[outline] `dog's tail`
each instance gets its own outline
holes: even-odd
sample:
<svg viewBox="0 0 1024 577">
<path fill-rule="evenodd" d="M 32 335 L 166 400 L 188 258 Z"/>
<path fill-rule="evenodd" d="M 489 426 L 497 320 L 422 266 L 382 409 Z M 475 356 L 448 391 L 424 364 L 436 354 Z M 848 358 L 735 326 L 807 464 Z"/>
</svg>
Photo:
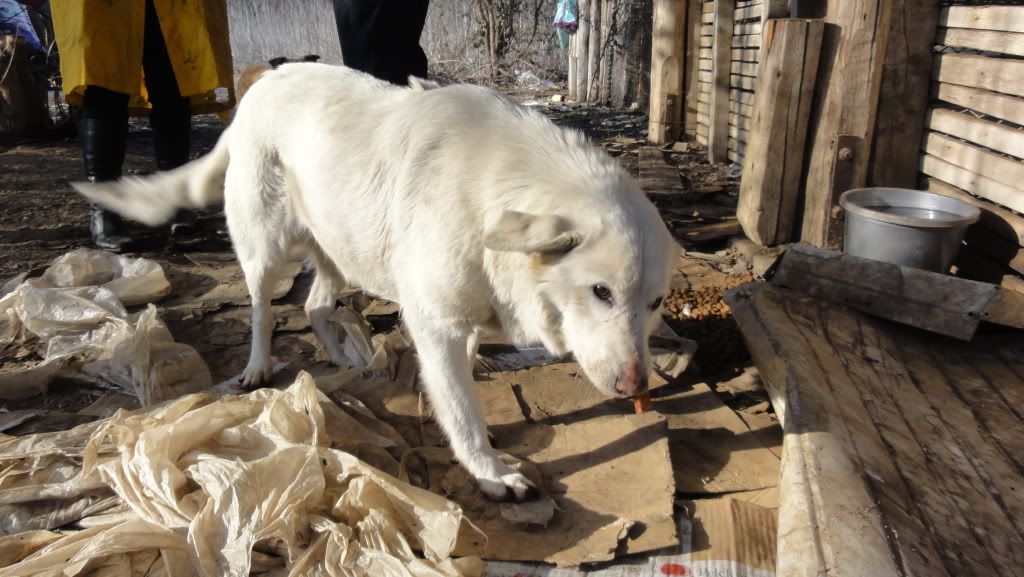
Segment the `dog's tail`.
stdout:
<svg viewBox="0 0 1024 577">
<path fill-rule="evenodd" d="M 211 152 L 178 168 L 144 177 L 128 177 L 115 181 L 97 183 L 81 182 L 72 183 L 72 187 L 90 200 L 125 217 L 153 226 L 159 225 L 171 219 L 179 208 L 202 208 L 222 201 L 224 196 L 224 179 L 229 162 L 228 134 L 230 128 L 224 132 Z"/>
</svg>

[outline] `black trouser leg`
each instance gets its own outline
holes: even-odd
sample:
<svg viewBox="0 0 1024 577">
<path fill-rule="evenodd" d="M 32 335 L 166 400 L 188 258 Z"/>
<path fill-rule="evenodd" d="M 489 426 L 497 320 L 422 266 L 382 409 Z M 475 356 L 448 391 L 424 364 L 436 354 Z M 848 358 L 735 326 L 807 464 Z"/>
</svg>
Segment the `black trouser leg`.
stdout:
<svg viewBox="0 0 1024 577">
<path fill-rule="evenodd" d="M 191 139 L 191 113 L 189 99 L 181 95 L 152 0 L 146 0 L 146 10 L 143 55 L 143 71 L 148 95 L 151 106 L 150 123 L 153 133 L 154 152 L 158 170 L 170 170 L 185 164 L 189 159 Z M 194 225 L 194 218 L 189 211 L 180 211 L 172 223 L 172 232 L 181 232 Z"/>
<path fill-rule="evenodd" d="M 425 78 L 427 74 L 427 58 L 419 42 L 429 8 L 429 0 L 334 0 L 335 16 L 345 65 L 398 85 L 407 85 L 409 75 Z"/>
<path fill-rule="evenodd" d="M 95 183 L 120 178 L 125 155 L 128 126 L 128 95 L 93 86 L 87 86 L 79 114 L 79 135 L 88 180 Z M 131 240 L 125 235 L 124 224 L 119 216 L 96 205 L 90 205 L 90 227 L 93 244 L 99 248 L 116 251 L 123 250 Z"/>
</svg>

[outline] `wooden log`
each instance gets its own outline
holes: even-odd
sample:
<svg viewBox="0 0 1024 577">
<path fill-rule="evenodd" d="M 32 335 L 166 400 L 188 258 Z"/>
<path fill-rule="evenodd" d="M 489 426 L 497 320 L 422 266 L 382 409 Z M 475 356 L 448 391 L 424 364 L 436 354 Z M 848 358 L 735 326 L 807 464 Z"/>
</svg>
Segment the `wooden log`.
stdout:
<svg viewBox="0 0 1024 577">
<path fill-rule="evenodd" d="M 587 102 L 589 60 L 590 34 L 591 23 L 590 18 L 590 3 L 596 0 L 578 0 L 578 29 L 576 34 L 577 48 L 576 91 L 578 102 Z"/>
<path fill-rule="evenodd" d="M 935 83 L 932 91 L 933 97 L 946 102 L 974 110 L 981 113 L 1018 124 L 1024 125 L 1024 98 L 1017 97 L 990 91 L 947 83 Z"/>
<path fill-rule="evenodd" d="M 943 134 L 935 132 L 929 132 L 926 138 L 923 149 L 926 153 L 931 154 L 953 164 L 1011 187 L 1019 189 L 1024 196 L 1024 163 L 994 153 L 989 150 L 975 146 L 963 141 L 951 138 Z"/>
<path fill-rule="evenodd" d="M 759 78 L 747 148 L 745 152 L 737 215 L 748 238 L 762 245 L 769 246 L 788 242 L 793 238 L 809 115 L 824 28 L 823 22 L 811 20 L 782 19 L 767 21 L 764 57 L 758 74 Z"/>
<path fill-rule="evenodd" d="M 927 125 L 931 130 L 945 133 L 1018 158 L 1024 158 L 1024 132 L 998 123 L 978 118 L 972 115 L 944 109 L 934 109 L 928 114 Z"/>
<path fill-rule="evenodd" d="M 730 54 L 732 47 L 732 35 L 735 6 L 733 0 L 715 0 L 715 31 L 713 47 L 713 62 L 710 122 L 708 141 L 708 158 L 711 163 L 727 162 L 728 117 L 729 98 Z"/>
<path fill-rule="evenodd" d="M 962 28 L 940 28 L 935 40 L 937 45 L 972 49 L 981 51 L 1024 56 L 1024 33 L 991 31 L 987 30 L 978 30 Z"/>
<path fill-rule="evenodd" d="M 833 211 L 844 188 L 858 188 L 866 183 L 870 145 L 873 139 L 884 58 L 887 47 L 893 3 L 881 0 L 845 0 L 841 2 L 828 2 L 825 15 L 826 31 L 823 39 L 821 77 L 830 81 L 818 84 L 811 115 L 810 138 L 808 145 L 810 152 L 804 185 L 805 196 L 801 240 L 820 247 L 836 247 L 841 244 L 842 228 Z"/>
<path fill-rule="evenodd" d="M 1024 11 L 1018 6 L 1007 5 L 1005 6 L 950 6 L 942 9 L 939 18 L 939 25 L 946 27 L 966 28 L 1012 32 L 1024 32 Z"/>
<path fill-rule="evenodd" d="M 968 192 L 1009 208 L 1016 211 L 1024 211 L 1024 196 L 1019 189 L 1005 185 L 996 181 L 974 173 L 927 153 L 921 157 L 921 172 L 949 183 Z"/>
<path fill-rule="evenodd" d="M 995 204 L 972 195 L 963 190 L 937 178 L 926 178 L 923 185 L 927 190 L 964 201 L 977 206 L 981 211 L 980 225 L 1003 237 L 1009 242 L 1024 247 L 1024 217 Z"/>
<path fill-rule="evenodd" d="M 938 54 L 934 58 L 933 80 L 984 89 L 1019 96 L 1024 95 L 1020 79 L 1024 77 L 1024 61 L 1004 58 L 993 58 L 979 55 L 957 54 Z"/>
<path fill-rule="evenodd" d="M 893 3 L 894 14 L 890 21 L 889 37 L 902 39 L 888 43 L 882 72 L 877 115 L 867 181 L 874 186 L 912 188 L 917 182 L 919 161 L 917 147 L 921 141 L 924 130 L 924 118 L 929 105 L 928 98 L 930 87 L 930 64 L 939 6 L 938 0 L 908 0 Z"/>
<path fill-rule="evenodd" d="M 648 138 L 653 144 L 663 144 L 677 141 L 680 136 L 680 125 L 682 120 L 683 92 L 683 63 L 686 22 L 686 0 L 656 0 L 654 6 L 654 16 L 652 48 L 651 96 Z"/>
<path fill-rule="evenodd" d="M 686 92 L 686 109 L 684 114 L 683 123 L 687 134 L 694 134 L 696 125 L 696 107 L 701 91 L 697 75 L 697 64 L 703 50 L 700 46 L 699 24 L 701 5 L 700 0 L 685 0 L 687 13 L 686 18 L 686 49 L 684 65 L 684 84 Z"/>
</svg>

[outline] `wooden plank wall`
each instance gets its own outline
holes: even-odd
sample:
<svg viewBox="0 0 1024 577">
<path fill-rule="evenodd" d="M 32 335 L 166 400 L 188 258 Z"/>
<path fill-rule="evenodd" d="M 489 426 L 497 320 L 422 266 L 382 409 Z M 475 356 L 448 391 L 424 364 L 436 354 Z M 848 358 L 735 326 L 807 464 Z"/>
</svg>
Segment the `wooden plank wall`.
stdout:
<svg viewBox="0 0 1024 577">
<path fill-rule="evenodd" d="M 926 118 L 920 165 L 924 185 L 930 190 L 967 200 L 983 208 L 983 220 L 969 231 L 960 263 L 989 280 L 1002 280 L 1018 284 L 1011 277 L 1024 274 L 1024 174 L 1024 6 L 994 5 L 951 5 L 940 10 L 936 42 L 943 47 L 937 50 L 933 60 L 931 107 Z"/>
<path fill-rule="evenodd" d="M 730 70 L 727 75 L 729 80 L 728 135 L 727 157 L 730 162 L 742 163 L 745 148 L 749 138 L 749 131 L 758 62 L 760 58 L 762 24 L 766 14 L 764 0 L 708 0 L 701 4 L 700 46 L 698 63 L 697 110 L 696 126 L 694 135 L 700 144 L 708 146 L 708 136 L 712 122 L 711 97 L 714 79 L 714 63 L 713 54 L 715 1 L 735 2 L 733 31 L 729 61 Z"/>
<path fill-rule="evenodd" d="M 697 142 L 707 147 L 709 134 L 712 79 L 712 58 L 714 6 L 714 0 L 709 0 L 702 3 L 701 10 L 700 47 L 698 58 L 698 74 L 697 119 L 695 133 Z"/>
</svg>

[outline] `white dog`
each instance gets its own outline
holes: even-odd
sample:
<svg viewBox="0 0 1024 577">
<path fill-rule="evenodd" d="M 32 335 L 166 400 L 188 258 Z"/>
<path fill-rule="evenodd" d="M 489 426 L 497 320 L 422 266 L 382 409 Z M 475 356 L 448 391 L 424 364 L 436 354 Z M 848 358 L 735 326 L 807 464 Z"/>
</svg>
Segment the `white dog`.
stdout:
<svg viewBox="0 0 1024 577">
<path fill-rule="evenodd" d="M 223 200 L 229 229 L 252 299 L 252 350 L 244 376 L 247 386 L 259 386 L 271 376 L 271 290 L 292 245 L 306 245 L 318 270 L 305 306 L 315 333 L 335 362 L 345 361 L 329 318 L 344 282 L 351 282 L 372 295 L 399 302 L 422 364 L 422 377 L 439 421 L 456 456 L 492 499 L 530 499 L 536 490 L 491 447 L 471 374 L 481 333 L 499 331 L 514 345 L 542 344 L 556 356 L 572 352 L 593 384 L 607 395 L 633 395 L 646 389 L 650 360 L 647 340 L 655 325 L 679 249 L 656 210 L 625 170 L 577 132 L 558 128 L 546 118 L 488 89 L 463 84 L 439 88 L 412 78 L 412 88 L 393 86 L 354 70 L 321 64 L 288 64 L 266 74 L 247 94 L 234 120 L 210 154 L 169 172 L 101 184 L 74 184 L 82 194 L 122 214 L 153 226 L 168 220 L 179 207 L 203 207 Z"/>
</svg>

